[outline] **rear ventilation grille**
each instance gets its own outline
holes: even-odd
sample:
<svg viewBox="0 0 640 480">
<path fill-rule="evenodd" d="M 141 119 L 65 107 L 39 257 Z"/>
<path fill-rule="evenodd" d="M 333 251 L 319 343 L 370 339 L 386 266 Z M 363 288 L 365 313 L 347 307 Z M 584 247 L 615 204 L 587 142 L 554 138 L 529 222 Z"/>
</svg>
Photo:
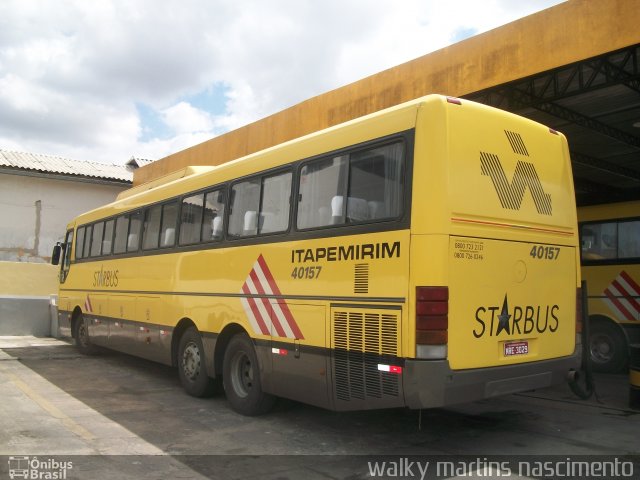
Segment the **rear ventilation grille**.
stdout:
<svg viewBox="0 0 640 480">
<path fill-rule="evenodd" d="M 354 293 L 359 294 L 367 294 L 369 291 L 369 264 L 356 264 L 354 267 Z"/>
<path fill-rule="evenodd" d="M 385 361 L 382 356 L 397 357 L 398 351 L 398 329 L 399 313 L 387 310 L 376 313 L 353 310 L 333 311 L 333 337 L 336 398 L 343 401 L 380 399 L 386 396 L 398 397 L 400 375 L 378 370 L 378 364 Z"/>
<path fill-rule="evenodd" d="M 334 326 L 334 348 L 384 355 L 397 356 L 398 350 L 397 345 L 398 341 L 397 334 L 398 314 L 394 312 L 376 313 L 357 311 L 335 311 L 333 320 Z"/>
</svg>

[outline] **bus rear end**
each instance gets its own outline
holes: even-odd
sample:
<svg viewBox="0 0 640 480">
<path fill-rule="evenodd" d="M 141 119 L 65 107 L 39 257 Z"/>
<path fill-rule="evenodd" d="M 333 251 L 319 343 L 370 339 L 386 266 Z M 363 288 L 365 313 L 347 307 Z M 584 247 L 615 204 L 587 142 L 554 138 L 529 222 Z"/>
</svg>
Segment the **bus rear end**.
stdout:
<svg viewBox="0 0 640 480">
<path fill-rule="evenodd" d="M 407 360 L 405 380 L 406 403 L 413 408 L 441 406 L 545 387 L 561 382 L 580 364 L 580 347 L 578 338 L 579 262 L 575 204 L 570 162 L 566 140 L 561 134 L 534 122 L 508 113 L 462 100 L 442 99 L 436 102 L 427 102 L 419 113 L 414 170 L 412 217 L 410 310 L 415 320 L 407 333 L 415 338 L 415 360 Z M 434 122 L 439 117 L 446 122 Z"/>
</svg>

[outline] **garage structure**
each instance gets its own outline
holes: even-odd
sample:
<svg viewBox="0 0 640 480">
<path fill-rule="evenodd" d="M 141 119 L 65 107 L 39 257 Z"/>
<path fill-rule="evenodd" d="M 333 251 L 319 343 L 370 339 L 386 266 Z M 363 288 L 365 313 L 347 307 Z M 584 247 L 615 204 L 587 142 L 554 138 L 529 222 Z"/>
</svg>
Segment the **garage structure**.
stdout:
<svg viewBox="0 0 640 480">
<path fill-rule="evenodd" d="M 613 52 L 587 59 L 468 95 L 465 98 L 513 112 L 537 121 L 564 133 L 569 140 L 578 206 L 640 199 L 640 45 L 636 44 Z"/>
<path fill-rule="evenodd" d="M 216 165 L 318 130 L 430 93 L 445 93 L 498 107 L 541 122 L 566 134 L 570 143 L 578 205 L 640 199 L 640 27 L 640 9 L 636 0 L 571 0 L 564 3 L 310 99 L 268 117 L 142 167 L 134 173 L 134 186 L 150 182 L 149 187 L 162 177 L 190 165 Z"/>
</svg>

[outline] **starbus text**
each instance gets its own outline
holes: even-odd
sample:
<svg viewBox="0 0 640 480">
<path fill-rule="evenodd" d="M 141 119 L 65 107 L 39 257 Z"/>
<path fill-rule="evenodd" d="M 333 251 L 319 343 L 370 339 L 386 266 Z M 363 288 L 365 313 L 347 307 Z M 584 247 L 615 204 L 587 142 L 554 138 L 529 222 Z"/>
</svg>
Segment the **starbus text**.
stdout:
<svg viewBox="0 0 640 480">
<path fill-rule="evenodd" d="M 104 270 L 104 266 L 101 266 L 100 270 L 95 271 L 93 277 L 93 287 L 117 287 L 118 283 L 118 276 L 119 270 Z"/>
<path fill-rule="evenodd" d="M 507 301 L 506 295 L 502 306 L 481 306 L 476 309 L 475 316 L 476 326 L 473 330 L 474 338 L 481 338 L 486 335 L 493 337 L 500 335 L 503 331 L 508 335 L 526 335 L 534 332 L 543 333 L 547 331 L 556 332 L 559 326 L 559 313 L 560 307 L 556 305 L 538 305 L 516 306 L 510 311 Z"/>
</svg>

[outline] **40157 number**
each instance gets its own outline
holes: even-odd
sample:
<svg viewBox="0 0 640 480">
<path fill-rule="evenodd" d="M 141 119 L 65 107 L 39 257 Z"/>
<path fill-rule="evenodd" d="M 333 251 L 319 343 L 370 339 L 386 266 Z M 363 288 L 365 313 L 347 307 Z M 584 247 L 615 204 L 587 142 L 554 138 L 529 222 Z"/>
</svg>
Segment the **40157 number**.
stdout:
<svg viewBox="0 0 640 480">
<path fill-rule="evenodd" d="M 309 267 L 295 267 L 291 274 L 291 278 L 299 280 L 302 279 L 317 279 L 320 275 L 322 268 L 321 266 L 313 266 Z"/>
<path fill-rule="evenodd" d="M 546 246 L 538 245 L 534 245 L 530 252 L 530 256 L 535 259 L 555 260 L 559 257 L 560 249 L 559 247 Z"/>
</svg>

